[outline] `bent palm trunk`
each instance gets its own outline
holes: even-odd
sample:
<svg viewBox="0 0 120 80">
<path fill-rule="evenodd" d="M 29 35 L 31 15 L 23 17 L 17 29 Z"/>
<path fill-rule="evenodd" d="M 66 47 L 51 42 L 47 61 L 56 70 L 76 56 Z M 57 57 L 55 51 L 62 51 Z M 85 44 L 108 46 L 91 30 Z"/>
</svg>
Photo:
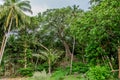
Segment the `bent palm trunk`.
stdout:
<svg viewBox="0 0 120 80">
<path fill-rule="evenodd" d="M 6 42 L 6 36 L 4 34 L 1 46 L 0 55 L 0 65 L 1 63 L 3 54 Z"/>
<path fill-rule="evenodd" d="M 8 28 L 8 32 L 5 34 L 4 34 L 1 46 L 0 53 L 0 66 L 1 64 L 1 60 L 2 62 L 3 55 L 5 48 L 8 37 L 8 35 L 9 35 L 12 24 L 12 17 Z"/>
</svg>

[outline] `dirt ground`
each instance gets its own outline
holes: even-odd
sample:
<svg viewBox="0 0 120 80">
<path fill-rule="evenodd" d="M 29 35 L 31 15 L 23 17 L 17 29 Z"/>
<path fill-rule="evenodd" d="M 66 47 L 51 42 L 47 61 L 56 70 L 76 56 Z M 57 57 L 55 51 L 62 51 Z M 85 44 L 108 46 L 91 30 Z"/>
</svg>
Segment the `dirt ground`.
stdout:
<svg viewBox="0 0 120 80">
<path fill-rule="evenodd" d="M 4 79 L 0 79 L 1 80 L 25 80 L 25 78 L 2 78 Z"/>
</svg>

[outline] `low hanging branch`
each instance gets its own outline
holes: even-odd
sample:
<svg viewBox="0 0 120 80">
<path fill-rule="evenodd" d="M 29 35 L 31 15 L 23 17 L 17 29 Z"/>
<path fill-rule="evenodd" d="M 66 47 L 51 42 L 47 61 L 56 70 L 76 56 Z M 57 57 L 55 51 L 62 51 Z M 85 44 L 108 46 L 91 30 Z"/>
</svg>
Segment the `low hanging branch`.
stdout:
<svg viewBox="0 0 120 80">
<path fill-rule="evenodd" d="M 120 70 L 118 70 L 113 70 L 110 72 L 116 72 Z"/>
<path fill-rule="evenodd" d="M 49 52 L 49 49 L 40 43 L 41 48 L 42 47 Z"/>
<path fill-rule="evenodd" d="M 120 70 L 114 70 L 112 63 L 111 64 L 110 60 L 108 56 L 104 56 L 104 58 L 108 60 L 109 65 L 111 69 L 111 72 L 116 72 Z"/>
<path fill-rule="evenodd" d="M 111 62 L 108 56 L 105 57 L 108 59 L 109 63 L 109 65 L 112 71 L 114 70 Z"/>
<path fill-rule="evenodd" d="M 119 64 L 119 69 L 117 70 L 114 70 L 113 67 L 111 72 L 117 72 L 118 71 L 119 72 L 118 75 L 119 80 L 120 78 L 120 45 L 118 48 L 118 64 L 119 62 L 118 66 Z M 111 63 L 110 66 L 112 66 Z"/>
</svg>

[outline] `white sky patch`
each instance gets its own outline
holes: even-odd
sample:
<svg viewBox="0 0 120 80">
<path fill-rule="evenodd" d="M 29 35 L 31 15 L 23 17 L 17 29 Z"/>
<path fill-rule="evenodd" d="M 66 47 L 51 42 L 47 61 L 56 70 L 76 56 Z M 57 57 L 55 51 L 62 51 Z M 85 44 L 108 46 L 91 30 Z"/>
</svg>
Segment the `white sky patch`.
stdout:
<svg viewBox="0 0 120 80">
<path fill-rule="evenodd" d="M 49 9 L 49 6 L 45 5 L 35 5 L 37 6 L 32 6 L 33 15 L 36 15 L 37 13 L 47 11 L 45 10 Z"/>
<path fill-rule="evenodd" d="M 26 14 L 32 16 L 36 15 L 41 12 L 41 13 L 47 10 L 48 9 L 50 9 L 50 7 L 46 5 L 34 5 L 33 7 L 32 5 L 32 10 L 33 14 L 31 14 L 27 12 Z"/>
<path fill-rule="evenodd" d="M 30 0 L 31 3 L 30 3 L 32 7 L 32 11 L 35 13 L 32 15 L 36 15 L 37 13 L 46 11 L 47 9 L 60 8 L 68 6 L 79 5 L 81 5 L 79 7 L 84 10 L 88 10 L 88 8 L 90 5 L 89 4 L 89 0 Z"/>
<path fill-rule="evenodd" d="M 2 2 L 4 1 L 0 0 L 0 5 L 4 3 Z"/>
<path fill-rule="evenodd" d="M 28 0 L 32 3 L 30 3 L 32 8 L 33 14 L 32 15 L 28 13 L 27 14 L 31 16 L 37 15 L 37 14 L 41 12 L 41 13 L 47 10 L 47 9 L 60 8 L 68 6 L 79 5 L 80 5 L 80 8 L 84 10 L 88 10 L 89 5 L 90 7 L 89 0 Z M 0 0 L 0 4 L 3 4 L 3 0 Z"/>
</svg>

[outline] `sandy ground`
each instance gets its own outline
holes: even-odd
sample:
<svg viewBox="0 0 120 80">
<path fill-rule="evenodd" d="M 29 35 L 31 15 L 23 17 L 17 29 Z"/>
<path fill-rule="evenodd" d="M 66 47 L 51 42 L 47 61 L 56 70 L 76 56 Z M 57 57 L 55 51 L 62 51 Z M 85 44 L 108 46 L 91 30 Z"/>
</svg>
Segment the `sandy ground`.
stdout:
<svg viewBox="0 0 120 80">
<path fill-rule="evenodd" d="M 25 80 L 25 78 L 3 78 L 5 79 L 0 79 L 1 80 Z"/>
</svg>

